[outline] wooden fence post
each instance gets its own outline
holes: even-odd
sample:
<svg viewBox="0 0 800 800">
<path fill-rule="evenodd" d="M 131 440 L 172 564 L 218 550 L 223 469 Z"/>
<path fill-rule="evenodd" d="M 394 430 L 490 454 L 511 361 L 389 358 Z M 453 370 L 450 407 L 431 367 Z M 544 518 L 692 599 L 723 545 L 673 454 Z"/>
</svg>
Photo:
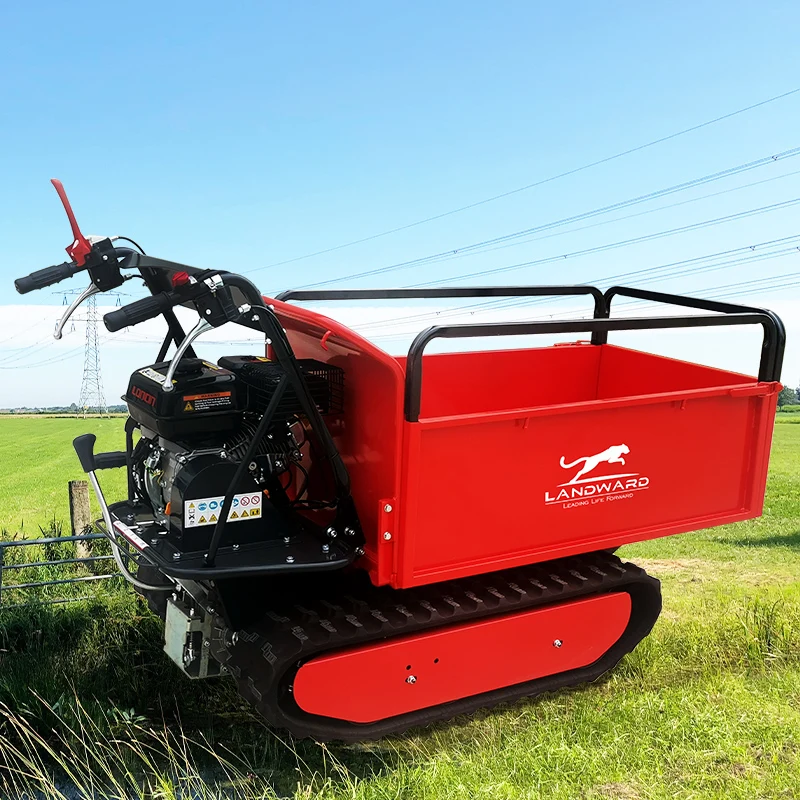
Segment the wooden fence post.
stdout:
<svg viewBox="0 0 800 800">
<path fill-rule="evenodd" d="M 83 535 L 91 530 L 92 524 L 89 499 L 88 482 L 84 480 L 69 481 L 69 500 L 72 535 L 77 536 Z M 78 541 L 76 545 L 76 554 L 78 558 L 87 558 L 91 556 L 91 549 L 89 543 Z"/>
</svg>

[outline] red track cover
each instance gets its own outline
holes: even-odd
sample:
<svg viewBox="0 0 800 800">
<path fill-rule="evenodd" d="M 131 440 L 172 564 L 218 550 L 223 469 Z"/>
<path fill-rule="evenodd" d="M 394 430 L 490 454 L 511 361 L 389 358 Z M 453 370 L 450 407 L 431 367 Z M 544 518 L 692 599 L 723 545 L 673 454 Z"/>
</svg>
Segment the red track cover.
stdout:
<svg viewBox="0 0 800 800">
<path fill-rule="evenodd" d="M 630 618 L 631 601 L 628 593 L 618 592 L 405 637 L 314 659 L 300 667 L 292 687 L 296 702 L 305 712 L 360 723 L 367 723 L 581 667 L 594 663 L 620 638 Z"/>
</svg>

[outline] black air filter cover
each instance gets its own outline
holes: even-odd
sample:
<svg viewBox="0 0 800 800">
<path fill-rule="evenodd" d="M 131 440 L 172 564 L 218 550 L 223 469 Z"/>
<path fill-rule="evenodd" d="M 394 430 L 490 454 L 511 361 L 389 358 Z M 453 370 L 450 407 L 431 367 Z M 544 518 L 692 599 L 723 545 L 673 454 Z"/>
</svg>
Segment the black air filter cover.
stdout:
<svg viewBox="0 0 800 800">
<path fill-rule="evenodd" d="M 251 356 L 227 356 L 219 359 L 220 366 L 236 375 L 242 389 L 246 386 L 248 395 L 247 406 L 249 410 L 264 411 L 285 372 L 279 363 L 263 357 Z M 297 362 L 314 401 L 321 414 L 341 413 L 342 409 L 343 383 L 343 369 L 312 359 L 301 359 Z M 293 387 L 289 385 L 278 407 L 277 414 L 285 417 L 302 413 L 302 408 Z"/>
</svg>

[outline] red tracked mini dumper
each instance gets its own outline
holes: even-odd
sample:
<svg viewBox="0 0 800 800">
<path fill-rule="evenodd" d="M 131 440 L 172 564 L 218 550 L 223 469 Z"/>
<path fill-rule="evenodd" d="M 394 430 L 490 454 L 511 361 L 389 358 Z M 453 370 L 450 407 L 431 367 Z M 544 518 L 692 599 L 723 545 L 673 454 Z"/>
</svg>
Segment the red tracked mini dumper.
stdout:
<svg viewBox="0 0 800 800">
<path fill-rule="evenodd" d="M 249 281 L 231 272 L 197 270 L 114 245 L 110 239 L 83 240 L 73 217 L 73 261 L 17 280 L 21 293 L 49 285 L 86 268 L 92 281 L 84 296 L 119 286 L 134 269 L 153 295 L 104 316 L 112 332 L 163 314 L 169 331 L 155 364 L 133 372 L 126 395 L 129 411 L 126 452 L 94 454 L 92 434 L 75 439 L 75 448 L 101 502 L 102 520 L 120 567 L 165 621 L 165 649 L 189 678 L 232 674 L 242 694 L 271 722 L 301 736 L 346 740 L 374 738 L 483 707 L 596 679 L 648 634 L 662 607 L 658 581 L 612 554 L 622 544 L 753 518 L 761 514 L 785 336 L 779 318 L 761 309 L 619 287 L 604 292 L 587 286 L 300 291 L 265 300 Z M 405 358 L 394 358 L 343 325 L 290 301 L 323 301 L 565 295 L 587 296 L 595 306 L 592 320 L 437 326 L 420 333 Z M 764 338 L 757 378 L 607 344 L 609 331 L 710 327 L 759 324 Z M 425 347 L 435 338 L 589 333 L 592 340 L 525 349 L 424 355 Z M 192 344 L 205 331 L 230 322 L 264 332 L 267 354 L 225 357 L 215 364 L 197 357 Z M 700 314 L 611 319 L 611 302 L 617 294 L 697 310 Z M 95 472 L 123 466 L 128 472 L 128 499 L 107 504 Z M 173 309 L 194 308 L 201 321 L 186 335 Z"/>
</svg>

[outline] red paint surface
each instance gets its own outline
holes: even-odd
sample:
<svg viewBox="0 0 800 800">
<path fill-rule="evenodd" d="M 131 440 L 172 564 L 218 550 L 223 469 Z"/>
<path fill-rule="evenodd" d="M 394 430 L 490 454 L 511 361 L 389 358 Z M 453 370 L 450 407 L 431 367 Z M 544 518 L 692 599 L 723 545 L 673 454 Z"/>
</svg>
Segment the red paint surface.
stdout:
<svg viewBox="0 0 800 800">
<path fill-rule="evenodd" d="M 589 665 L 602 656 L 622 635 L 630 617 L 631 603 L 628 593 L 614 593 L 451 627 L 433 632 L 412 635 L 311 660 L 299 669 L 293 684 L 294 697 L 300 708 L 310 713 L 361 723 L 366 723 Z M 563 644 L 559 648 L 553 644 L 557 639 Z"/>
<path fill-rule="evenodd" d="M 570 344 L 525 350 L 427 355 L 424 359 L 421 421 L 410 424 L 403 419 L 404 358 L 392 357 L 341 324 L 301 307 L 272 301 L 299 358 L 314 358 L 340 366 L 345 370 L 345 414 L 331 422 L 332 433 L 351 474 L 353 494 L 367 541 L 365 558 L 373 582 L 401 588 L 496 570 L 752 518 L 761 514 L 779 383 L 759 383 L 755 378 L 610 345 Z M 623 473 L 647 480 L 647 489 L 612 493 L 631 497 L 570 506 L 545 502 L 578 472 L 559 466 L 623 443 L 629 448 L 625 464 L 601 464 L 584 477 Z"/>
</svg>

